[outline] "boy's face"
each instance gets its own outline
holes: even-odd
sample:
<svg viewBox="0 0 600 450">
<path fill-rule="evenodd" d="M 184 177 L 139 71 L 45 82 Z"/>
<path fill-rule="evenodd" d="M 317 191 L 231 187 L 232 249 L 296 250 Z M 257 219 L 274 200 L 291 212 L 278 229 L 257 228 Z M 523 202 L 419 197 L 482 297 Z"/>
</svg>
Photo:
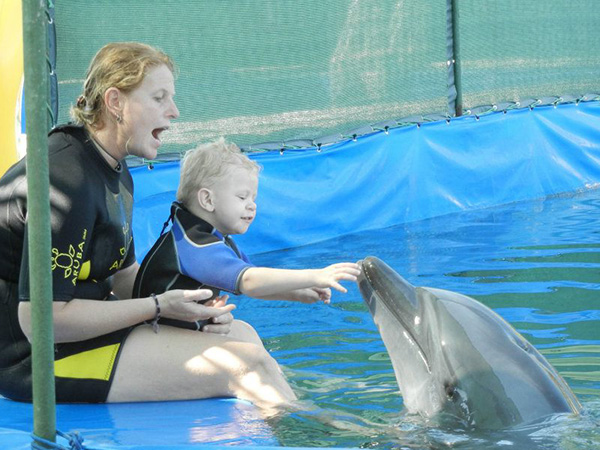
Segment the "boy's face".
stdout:
<svg viewBox="0 0 600 450">
<path fill-rule="evenodd" d="M 227 175 L 222 179 L 215 183 L 211 190 L 212 194 L 214 209 L 212 225 L 223 234 L 242 234 L 246 232 L 256 216 L 256 199 L 258 187 L 258 178 L 257 174 L 242 167 L 234 167 L 227 171 Z"/>
</svg>

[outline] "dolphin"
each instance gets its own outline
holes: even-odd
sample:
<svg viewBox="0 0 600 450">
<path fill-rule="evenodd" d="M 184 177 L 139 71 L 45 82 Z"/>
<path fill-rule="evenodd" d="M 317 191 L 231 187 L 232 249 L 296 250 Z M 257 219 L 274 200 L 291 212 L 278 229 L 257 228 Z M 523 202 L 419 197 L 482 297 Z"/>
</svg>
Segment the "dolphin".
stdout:
<svg viewBox="0 0 600 450">
<path fill-rule="evenodd" d="M 501 429 L 534 422 L 548 415 L 559 413 L 580 413 L 581 405 L 565 381 L 540 353 L 508 323 L 489 308 L 470 297 L 446 290 L 413 286 L 377 257 L 368 257 L 358 263 L 363 267 L 357 283 L 389 354 L 405 407 L 409 413 L 417 413 L 428 419 L 454 418 L 460 420 L 465 426 L 481 429 Z"/>
</svg>

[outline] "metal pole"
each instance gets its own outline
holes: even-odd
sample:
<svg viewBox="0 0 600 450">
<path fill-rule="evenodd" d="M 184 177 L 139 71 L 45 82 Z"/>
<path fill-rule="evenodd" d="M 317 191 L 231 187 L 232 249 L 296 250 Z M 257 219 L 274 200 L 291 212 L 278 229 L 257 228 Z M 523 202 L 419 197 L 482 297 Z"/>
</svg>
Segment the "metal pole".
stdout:
<svg viewBox="0 0 600 450">
<path fill-rule="evenodd" d="M 48 115 L 48 103 L 46 7 L 46 0 L 22 0 L 23 12 L 24 73 L 25 77 L 24 85 L 27 141 L 27 173 L 28 193 L 27 198 L 28 212 L 27 225 L 29 246 L 30 276 L 30 297 L 32 313 L 32 365 L 34 434 L 50 442 L 56 442 L 55 386 L 54 381 L 54 348 L 52 302 L 50 209 L 49 198 L 48 141 L 47 137 Z"/>
<path fill-rule="evenodd" d="M 452 48 L 453 60 L 454 84 L 456 92 L 455 109 L 455 114 L 457 117 L 462 115 L 463 111 L 462 92 L 461 67 L 460 42 L 459 27 L 459 21 L 458 0 L 451 0 L 451 12 L 452 34 Z"/>
</svg>

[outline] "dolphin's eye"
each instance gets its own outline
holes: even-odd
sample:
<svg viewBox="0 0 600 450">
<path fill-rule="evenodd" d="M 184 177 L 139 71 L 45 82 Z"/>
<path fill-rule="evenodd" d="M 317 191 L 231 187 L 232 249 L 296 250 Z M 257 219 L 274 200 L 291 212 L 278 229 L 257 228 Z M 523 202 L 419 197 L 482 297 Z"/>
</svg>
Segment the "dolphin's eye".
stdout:
<svg viewBox="0 0 600 450">
<path fill-rule="evenodd" d="M 453 400 L 455 396 L 456 390 L 455 386 L 452 385 L 448 383 L 446 383 L 445 386 L 444 385 L 446 395 L 449 400 Z"/>
</svg>

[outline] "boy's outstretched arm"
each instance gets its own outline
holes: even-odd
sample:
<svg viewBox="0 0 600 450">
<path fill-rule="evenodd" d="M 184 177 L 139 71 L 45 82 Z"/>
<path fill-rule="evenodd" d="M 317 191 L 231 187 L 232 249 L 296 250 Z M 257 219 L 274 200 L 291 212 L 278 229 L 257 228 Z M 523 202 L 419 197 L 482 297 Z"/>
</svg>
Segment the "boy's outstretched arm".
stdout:
<svg viewBox="0 0 600 450">
<path fill-rule="evenodd" d="M 331 298 L 331 289 L 327 288 L 318 288 L 306 288 L 283 292 L 269 296 L 263 296 L 262 299 L 267 300 L 287 300 L 310 304 L 321 301 L 329 305 Z"/>
<path fill-rule="evenodd" d="M 253 267 L 248 269 L 243 273 L 239 288 L 243 294 L 257 298 L 276 298 L 303 301 L 295 296 L 282 298 L 282 295 L 305 289 L 312 289 L 313 295 L 322 296 L 322 300 L 328 299 L 327 290 L 332 288 L 344 293 L 348 290 L 341 285 L 340 281 L 355 281 L 361 270 L 356 263 L 345 262 L 331 265 L 321 269 L 303 269 L 297 270 L 268 268 L 264 267 Z M 304 301 L 308 303 L 313 301 Z"/>
</svg>

